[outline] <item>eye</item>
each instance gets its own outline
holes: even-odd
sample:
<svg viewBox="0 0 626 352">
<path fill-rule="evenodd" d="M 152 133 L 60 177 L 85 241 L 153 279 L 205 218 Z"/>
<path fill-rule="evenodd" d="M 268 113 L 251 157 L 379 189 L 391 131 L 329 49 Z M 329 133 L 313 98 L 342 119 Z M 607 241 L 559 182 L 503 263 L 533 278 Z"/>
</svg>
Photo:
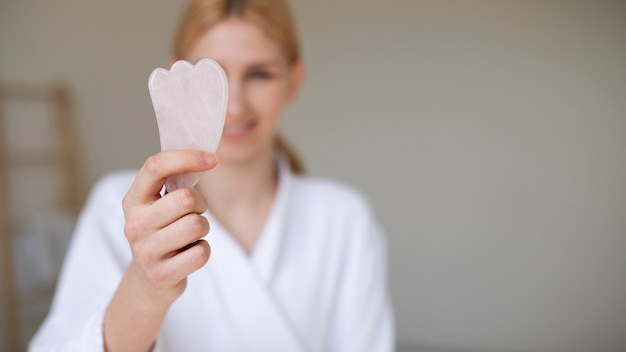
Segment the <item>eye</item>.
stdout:
<svg viewBox="0 0 626 352">
<path fill-rule="evenodd" d="M 273 78 L 273 74 L 266 70 L 252 70 L 254 71 L 250 71 L 247 75 L 247 78 L 252 79 L 269 79 Z"/>
</svg>

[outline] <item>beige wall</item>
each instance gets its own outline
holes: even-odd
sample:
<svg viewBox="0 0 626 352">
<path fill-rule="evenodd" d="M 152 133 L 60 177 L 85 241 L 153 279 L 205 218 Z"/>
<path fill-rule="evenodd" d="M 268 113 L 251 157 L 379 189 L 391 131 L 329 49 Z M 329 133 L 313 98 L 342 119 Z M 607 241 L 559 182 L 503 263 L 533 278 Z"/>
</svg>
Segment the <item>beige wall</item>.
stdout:
<svg viewBox="0 0 626 352">
<path fill-rule="evenodd" d="M 626 349 L 626 6 L 623 1 L 293 1 L 308 63 L 308 79 L 300 100 L 288 110 L 282 128 L 304 155 L 312 174 L 336 178 L 357 186 L 368 195 L 389 235 L 391 289 L 397 313 L 399 339 L 404 343 L 439 348 L 505 351 L 622 351 Z M 158 137 L 146 85 L 150 70 L 166 63 L 173 26 L 181 8 L 180 1 L 1 0 L 0 5 L 0 79 L 27 81 L 67 80 L 75 88 L 82 157 L 89 186 L 108 170 L 136 167 L 158 148 Z"/>
</svg>

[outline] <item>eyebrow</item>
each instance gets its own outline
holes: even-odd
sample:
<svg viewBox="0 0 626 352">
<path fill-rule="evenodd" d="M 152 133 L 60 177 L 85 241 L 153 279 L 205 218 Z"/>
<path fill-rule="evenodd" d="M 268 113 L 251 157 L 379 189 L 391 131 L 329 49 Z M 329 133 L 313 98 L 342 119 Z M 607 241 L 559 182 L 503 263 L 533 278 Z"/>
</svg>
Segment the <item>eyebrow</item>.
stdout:
<svg viewBox="0 0 626 352">
<path fill-rule="evenodd" d="M 256 62 L 252 63 L 249 67 L 254 69 L 255 68 L 262 68 L 270 66 L 280 66 L 282 63 L 278 60 L 272 60 L 268 61 L 264 61 Z"/>
</svg>

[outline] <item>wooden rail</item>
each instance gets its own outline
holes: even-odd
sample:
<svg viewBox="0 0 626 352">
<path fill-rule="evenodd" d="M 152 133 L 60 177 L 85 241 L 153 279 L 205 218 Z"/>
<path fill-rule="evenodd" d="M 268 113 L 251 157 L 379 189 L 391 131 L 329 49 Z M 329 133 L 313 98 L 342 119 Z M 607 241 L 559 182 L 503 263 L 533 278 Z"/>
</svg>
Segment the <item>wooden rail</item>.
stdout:
<svg viewBox="0 0 626 352">
<path fill-rule="evenodd" d="M 22 305 L 29 303 L 31 295 L 21 291 L 17 283 L 14 250 L 14 236 L 18 229 L 12 210 L 13 201 L 8 191 L 11 187 L 10 172 L 12 168 L 24 166 L 56 166 L 61 168 L 62 172 L 61 184 L 49 186 L 62 189 L 61 206 L 76 216 L 82 204 L 81 164 L 80 166 L 74 125 L 72 103 L 68 86 L 61 84 L 44 85 L 8 83 L 0 81 L 0 255 L 2 287 L 2 303 L 6 319 L 7 345 L 9 351 L 20 351 L 25 350 L 21 340 L 21 321 L 20 312 Z M 5 103 L 16 101 L 51 104 L 54 109 L 52 118 L 56 124 L 54 132 L 59 138 L 60 144 L 54 149 L 23 152 L 13 151 L 8 144 L 6 118 L 4 107 Z M 49 288 L 47 292 L 53 292 Z"/>
</svg>

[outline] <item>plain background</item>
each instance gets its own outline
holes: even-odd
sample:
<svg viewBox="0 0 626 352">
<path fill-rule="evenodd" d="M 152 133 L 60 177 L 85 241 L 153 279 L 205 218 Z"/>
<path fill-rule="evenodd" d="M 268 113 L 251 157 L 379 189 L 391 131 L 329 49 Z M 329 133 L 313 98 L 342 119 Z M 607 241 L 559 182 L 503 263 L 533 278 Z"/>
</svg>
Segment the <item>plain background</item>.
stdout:
<svg viewBox="0 0 626 352">
<path fill-rule="evenodd" d="M 370 0 L 322 1 L 292 0 L 309 74 L 299 100 L 286 112 L 281 129 L 306 160 L 310 174 L 337 179 L 357 187 L 368 196 L 389 236 L 390 286 L 396 312 L 398 339 L 402 345 L 442 350 L 479 351 L 626 351 L 626 1 L 374 1 Z M 139 167 L 145 158 L 158 150 L 158 134 L 146 83 L 152 69 L 166 65 L 173 32 L 182 7 L 182 1 L 0 0 L 0 80 L 32 83 L 67 82 L 73 87 L 86 192 L 98 178 L 113 170 Z M 33 139 L 40 127 L 34 124 L 19 140 Z"/>
</svg>

